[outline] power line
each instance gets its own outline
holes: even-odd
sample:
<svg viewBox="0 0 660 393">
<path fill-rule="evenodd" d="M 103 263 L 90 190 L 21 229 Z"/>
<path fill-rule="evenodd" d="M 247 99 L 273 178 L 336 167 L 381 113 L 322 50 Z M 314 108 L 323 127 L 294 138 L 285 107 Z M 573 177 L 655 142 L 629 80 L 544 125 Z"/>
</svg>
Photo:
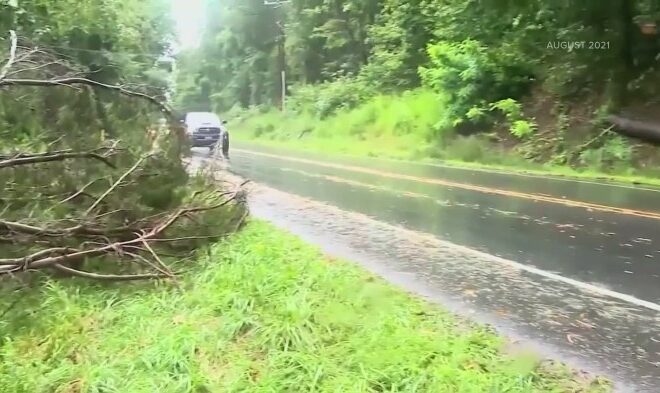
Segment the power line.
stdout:
<svg viewBox="0 0 660 393">
<path fill-rule="evenodd" d="M 286 112 L 286 51 L 285 47 L 286 31 L 282 23 L 282 16 L 281 14 L 276 23 L 280 31 L 280 36 L 278 42 L 278 47 L 281 78 L 280 80 L 281 94 L 280 101 L 281 99 L 281 111 Z M 268 0 L 264 0 L 264 5 L 269 6 L 274 6 L 274 8 L 278 8 L 290 2 L 289 0 L 280 0 L 274 1 Z"/>
<path fill-rule="evenodd" d="M 132 56 L 140 56 L 145 55 L 149 57 L 160 58 L 158 57 L 163 57 L 168 56 L 164 53 L 158 54 L 154 53 L 136 52 L 121 51 L 103 50 L 98 50 L 65 46 L 44 45 L 46 48 L 50 48 L 67 50 L 84 52 L 97 53 L 116 54 L 120 54 Z"/>
<path fill-rule="evenodd" d="M 121 55 L 126 55 L 132 57 L 129 61 L 135 64 L 146 66 L 153 66 L 160 63 L 174 63 L 175 59 L 171 55 L 165 54 L 146 53 L 140 52 L 117 51 L 103 50 L 98 50 L 66 46 L 48 45 L 44 45 L 43 49 L 58 49 L 70 51 L 93 53 Z M 117 61 L 112 59 L 108 59 L 109 61 L 108 67 L 116 67 L 122 65 Z M 134 59 L 134 57 L 145 56 L 150 58 L 152 60 L 139 61 Z M 74 60 L 71 56 L 61 53 L 53 53 L 56 55 L 65 57 L 70 60 Z"/>
<path fill-rule="evenodd" d="M 58 49 L 72 51 L 94 53 L 115 54 L 120 55 L 139 56 L 143 56 L 152 57 L 156 59 L 163 57 L 171 57 L 171 54 L 167 52 L 159 53 L 151 52 L 153 53 L 138 51 L 133 52 L 127 51 L 116 51 L 104 49 L 92 49 L 68 46 L 62 46 L 47 44 L 40 45 L 36 42 L 33 46 L 36 48 L 47 50 L 50 49 Z M 4 37 L 0 38 L 0 42 L 5 41 Z"/>
</svg>

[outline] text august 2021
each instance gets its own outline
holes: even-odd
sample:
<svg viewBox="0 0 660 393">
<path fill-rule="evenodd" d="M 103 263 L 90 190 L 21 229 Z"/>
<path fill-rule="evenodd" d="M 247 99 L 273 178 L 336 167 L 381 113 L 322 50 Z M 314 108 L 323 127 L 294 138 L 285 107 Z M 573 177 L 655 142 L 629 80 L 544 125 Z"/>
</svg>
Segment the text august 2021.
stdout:
<svg viewBox="0 0 660 393">
<path fill-rule="evenodd" d="M 546 47 L 547 49 L 564 50 L 570 51 L 575 50 L 607 50 L 611 48 L 611 45 L 609 41 L 548 41 Z"/>
</svg>

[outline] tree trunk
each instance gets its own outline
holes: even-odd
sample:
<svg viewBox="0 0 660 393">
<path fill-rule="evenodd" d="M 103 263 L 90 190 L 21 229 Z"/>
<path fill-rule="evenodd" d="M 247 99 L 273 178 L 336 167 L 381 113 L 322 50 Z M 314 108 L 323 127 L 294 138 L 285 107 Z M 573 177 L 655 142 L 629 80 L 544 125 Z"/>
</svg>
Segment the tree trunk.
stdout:
<svg viewBox="0 0 660 393">
<path fill-rule="evenodd" d="M 615 127 L 615 131 L 621 134 L 643 140 L 643 141 L 655 144 L 660 146 L 660 124 L 648 122 L 629 119 L 615 115 L 608 116 L 608 121 Z"/>
<path fill-rule="evenodd" d="M 278 85 L 281 87 L 278 90 L 280 94 L 277 100 L 282 111 L 284 110 L 284 98 L 286 95 L 286 87 L 284 79 L 281 76 L 282 72 L 286 72 L 286 63 L 285 42 L 284 29 L 282 29 L 282 34 L 279 40 L 278 46 L 279 70 L 280 72 L 277 73 Z"/>
<path fill-rule="evenodd" d="M 629 100 L 628 85 L 631 80 L 635 68 L 634 59 L 634 24 L 633 20 L 634 12 L 634 2 L 631 0 L 619 0 L 619 6 L 614 9 L 618 15 L 618 29 L 621 35 L 618 45 L 619 49 L 618 61 L 618 65 L 614 71 L 612 98 L 613 108 L 617 110 L 626 106 Z"/>
</svg>

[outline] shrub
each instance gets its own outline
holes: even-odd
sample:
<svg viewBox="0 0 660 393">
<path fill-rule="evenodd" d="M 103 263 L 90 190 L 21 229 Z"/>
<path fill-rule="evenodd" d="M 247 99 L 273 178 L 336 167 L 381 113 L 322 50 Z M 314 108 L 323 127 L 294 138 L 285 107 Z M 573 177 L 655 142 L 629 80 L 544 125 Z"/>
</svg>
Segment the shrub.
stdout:
<svg viewBox="0 0 660 393">
<path fill-rule="evenodd" d="M 499 110 L 503 112 L 508 120 L 512 122 L 521 119 L 522 115 L 522 108 L 520 103 L 515 100 L 511 98 L 507 98 L 496 102 L 491 105 L 491 110 Z"/>
<path fill-rule="evenodd" d="M 440 42 L 429 46 L 427 50 L 430 60 L 428 67 L 420 67 L 419 72 L 423 85 L 442 95 L 446 95 L 450 118 L 454 126 L 458 125 L 467 119 L 472 121 L 479 112 L 474 108 L 479 108 L 488 102 L 496 102 L 506 97 L 519 97 L 529 83 L 529 79 L 525 76 L 524 67 L 516 67 L 498 60 L 497 50 L 491 50 L 475 40 L 465 40 L 461 42 Z"/>
<path fill-rule="evenodd" d="M 376 50 L 370 59 L 369 63 L 363 66 L 358 76 L 358 79 L 382 92 L 386 92 L 399 90 L 411 87 L 409 80 L 401 77 L 407 73 L 405 69 L 406 65 L 403 60 L 405 54 L 400 51 L 395 52 L 391 51 Z"/>
<path fill-rule="evenodd" d="M 342 109 L 351 109 L 364 102 L 375 95 L 375 90 L 365 82 L 356 78 L 342 77 L 331 82 L 326 82 L 316 85 L 302 85 L 294 87 L 290 100 L 290 109 L 298 113 L 306 112 L 310 112 L 322 119 L 331 115 Z"/>
<path fill-rule="evenodd" d="M 516 137 L 522 139 L 529 137 L 536 131 L 537 127 L 536 123 L 531 120 L 525 120 L 523 117 L 521 104 L 517 101 L 511 98 L 507 98 L 491 104 L 491 110 L 499 110 L 503 112 L 509 124 L 509 132 Z"/>
<path fill-rule="evenodd" d="M 470 108 L 466 114 L 466 118 L 470 120 L 477 121 L 484 119 L 487 115 L 485 109 L 484 111 L 483 107 L 479 107 L 475 106 L 475 107 Z"/>
<path fill-rule="evenodd" d="M 536 130 L 536 123 L 525 120 L 517 120 L 512 123 L 510 129 L 510 133 L 516 137 L 522 139 L 531 136 Z"/>
<path fill-rule="evenodd" d="M 627 163 L 629 163 L 632 158 L 632 148 L 622 136 L 615 136 L 604 143 L 602 147 L 595 149 L 586 150 L 580 153 L 579 160 L 581 164 L 595 170 L 602 170 L 604 171 L 611 170 L 616 164 L 621 165 Z"/>
<path fill-rule="evenodd" d="M 458 160 L 468 162 L 472 162 L 481 161 L 486 154 L 487 147 L 484 141 L 476 136 L 471 136 L 465 137 L 459 136 L 450 142 L 445 149 L 445 158 Z"/>
</svg>

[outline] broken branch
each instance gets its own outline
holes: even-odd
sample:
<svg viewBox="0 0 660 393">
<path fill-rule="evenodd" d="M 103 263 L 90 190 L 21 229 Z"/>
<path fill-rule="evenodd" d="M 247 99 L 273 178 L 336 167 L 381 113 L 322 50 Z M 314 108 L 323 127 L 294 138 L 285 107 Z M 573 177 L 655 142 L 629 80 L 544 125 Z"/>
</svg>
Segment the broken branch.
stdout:
<svg viewBox="0 0 660 393">
<path fill-rule="evenodd" d="M 9 58 L 5 64 L 0 72 L 0 81 L 2 81 L 6 76 L 8 72 L 12 66 L 16 58 L 17 42 L 18 41 L 16 33 L 14 30 L 10 30 L 10 40 L 11 42 Z"/>
<path fill-rule="evenodd" d="M 80 77 L 73 77 L 69 78 L 62 78 L 45 80 L 33 79 L 4 79 L 0 80 L 0 87 L 5 86 L 30 86 L 43 87 L 84 85 L 114 91 L 126 96 L 144 99 L 158 107 L 164 113 L 169 116 L 172 116 L 172 109 L 155 97 L 140 92 L 127 89 L 123 86 L 119 85 L 112 85 L 103 83 L 86 78 Z"/>
<path fill-rule="evenodd" d="M 32 155 L 18 155 L 14 157 L 1 160 L 0 163 L 0 169 L 5 168 L 31 164 L 61 161 L 70 159 L 85 158 L 89 158 L 98 160 L 112 168 L 116 167 L 106 157 L 98 153 L 98 149 L 93 151 L 83 152 L 63 151 L 52 153 L 40 153 Z"/>
<path fill-rule="evenodd" d="M 168 278 L 168 275 L 160 274 L 150 274 L 128 275 L 114 275 L 100 274 L 78 270 L 58 264 L 55 264 L 54 268 L 70 275 L 89 279 L 105 281 L 129 281 L 146 280 Z"/>
<path fill-rule="evenodd" d="M 148 156 L 142 157 L 130 168 L 107 190 L 103 193 L 85 213 L 85 215 L 89 215 L 101 202 L 108 195 L 132 173 L 136 170 L 139 166 Z"/>
<path fill-rule="evenodd" d="M 25 257 L 0 259 L 0 275 L 35 269 L 52 268 L 74 275 L 82 277 L 103 280 L 134 280 L 170 277 L 175 276 L 158 256 L 153 248 L 148 244 L 152 241 L 162 243 L 168 241 L 159 236 L 181 218 L 189 214 L 216 209 L 235 201 L 241 190 L 233 192 L 230 198 L 212 205 L 182 208 L 164 217 L 150 227 L 123 234 L 132 236 L 130 239 L 103 244 L 93 248 L 84 250 L 61 247 L 55 247 L 39 251 Z M 133 255 L 133 252 L 125 252 L 126 249 L 144 249 L 155 259 L 155 267 L 159 274 L 125 276 L 121 275 L 103 275 L 76 270 L 63 265 L 84 261 L 89 258 L 106 255 L 123 254 Z M 0 221 L 0 225 L 7 229 L 26 232 L 36 235 L 62 235 L 62 231 L 58 232 L 24 224 L 5 221 Z M 90 230 L 81 225 L 67 229 L 71 232 L 90 233 Z M 239 221 L 245 218 L 244 214 Z"/>
</svg>

